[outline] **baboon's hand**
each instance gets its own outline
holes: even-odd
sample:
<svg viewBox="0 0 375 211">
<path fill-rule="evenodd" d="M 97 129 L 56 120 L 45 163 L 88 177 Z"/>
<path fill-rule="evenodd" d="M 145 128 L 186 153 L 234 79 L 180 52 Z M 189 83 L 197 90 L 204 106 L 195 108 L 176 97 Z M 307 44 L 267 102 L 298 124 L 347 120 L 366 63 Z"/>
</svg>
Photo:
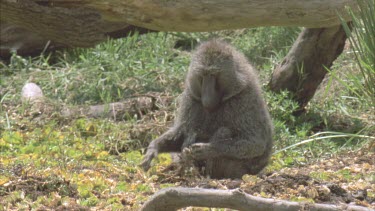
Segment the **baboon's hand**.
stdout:
<svg viewBox="0 0 375 211">
<path fill-rule="evenodd" d="M 181 155 L 182 160 L 193 160 L 194 158 L 193 159 L 190 147 L 187 147 L 183 149 Z"/>
<path fill-rule="evenodd" d="M 152 148 L 148 148 L 146 153 L 141 164 L 139 165 L 144 169 L 142 170 L 146 171 L 150 168 L 151 164 L 151 161 L 157 156 L 158 152 L 156 149 Z"/>
<path fill-rule="evenodd" d="M 203 160 L 208 158 L 212 155 L 212 151 L 211 144 L 209 143 L 197 143 L 190 146 L 190 147 L 185 149 L 184 152 L 196 160 Z"/>
</svg>

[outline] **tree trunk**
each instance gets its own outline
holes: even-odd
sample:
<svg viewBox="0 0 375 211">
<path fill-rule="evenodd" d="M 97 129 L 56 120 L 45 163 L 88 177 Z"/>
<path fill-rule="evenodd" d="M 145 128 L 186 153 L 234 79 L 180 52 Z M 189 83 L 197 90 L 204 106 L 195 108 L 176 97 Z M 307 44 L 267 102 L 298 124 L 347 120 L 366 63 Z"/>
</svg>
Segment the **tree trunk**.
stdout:
<svg viewBox="0 0 375 211">
<path fill-rule="evenodd" d="M 299 104 L 302 110 L 313 96 L 317 88 L 323 79 L 327 72 L 326 68 L 330 68 L 333 62 L 342 52 L 347 37 L 343 28 L 341 25 L 327 28 L 307 28 L 302 31 L 289 52 L 282 62 L 274 71 L 269 85 L 272 91 L 279 92 L 283 90 L 287 90 L 292 94 L 294 98 Z"/>
</svg>

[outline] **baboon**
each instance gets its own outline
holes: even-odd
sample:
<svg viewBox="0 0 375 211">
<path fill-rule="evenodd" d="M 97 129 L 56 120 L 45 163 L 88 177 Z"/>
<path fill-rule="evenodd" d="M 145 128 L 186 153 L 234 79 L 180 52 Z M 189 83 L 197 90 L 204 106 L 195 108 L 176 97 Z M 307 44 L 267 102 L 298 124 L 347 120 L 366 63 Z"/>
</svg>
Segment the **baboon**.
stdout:
<svg viewBox="0 0 375 211">
<path fill-rule="evenodd" d="M 272 124 L 254 68 L 249 64 L 244 55 L 222 40 L 213 39 L 200 45 L 193 55 L 187 76 L 184 90 L 181 96 L 176 118 L 173 127 L 149 144 L 141 166 L 147 171 L 153 158 L 159 153 L 166 152 L 182 152 L 182 156 L 187 154 L 204 168 L 206 174 L 213 178 L 240 178 L 245 174 L 258 174 L 267 164 L 270 156 L 273 143 L 272 138 Z"/>
</svg>

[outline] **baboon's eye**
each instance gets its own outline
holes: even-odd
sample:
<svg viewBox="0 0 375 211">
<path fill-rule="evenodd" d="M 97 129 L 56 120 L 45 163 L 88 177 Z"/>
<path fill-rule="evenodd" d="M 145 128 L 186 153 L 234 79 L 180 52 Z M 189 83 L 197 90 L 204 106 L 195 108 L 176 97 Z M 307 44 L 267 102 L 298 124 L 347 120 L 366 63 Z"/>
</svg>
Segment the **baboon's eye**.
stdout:
<svg viewBox="0 0 375 211">
<path fill-rule="evenodd" d="M 198 76 L 198 79 L 197 79 L 200 85 L 202 85 L 203 81 L 203 77 L 202 76 Z"/>
<path fill-rule="evenodd" d="M 215 89 L 216 91 L 220 91 L 221 86 L 220 88 L 220 82 L 218 77 L 215 77 L 215 82 L 216 80 L 215 85 Z"/>
<path fill-rule="evenodd" d="M 217 74 L 216 77 L 216 82 L 215 89 L 222 91 L 223 90 L 219 90 L 225 88 L 226 86 L 224 82 L 227 80 L 223 77 L 226 77 L 222 74 Z"/>
</svg>

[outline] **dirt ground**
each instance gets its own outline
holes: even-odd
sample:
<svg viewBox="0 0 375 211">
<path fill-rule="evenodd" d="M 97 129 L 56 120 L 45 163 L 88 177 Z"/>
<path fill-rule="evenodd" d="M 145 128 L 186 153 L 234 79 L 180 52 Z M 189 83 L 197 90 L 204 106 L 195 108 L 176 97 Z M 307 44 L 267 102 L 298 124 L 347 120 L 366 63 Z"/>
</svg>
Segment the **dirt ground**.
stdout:
<svg viewBox="0 0 375 211">
<path fill-rule="evenodd" d="M 311 202 L 329 204 L 353 204 L 375 209 L 375 152 L 373 146 L 363 150 L 343 153 L 323 159 L 304 165 L 281 169 L 277 171 L 267 170 L 263 174 L 255 176 L 245 175 L 242 180 L 212 180 L 208 178 L 204 178 L 193 174 L 181 176 L 178 171 L 173 165 L 159 172 L 157 176 L 158 180 L 153 183 L 156 191 L 164 184 L 174 184 L 175 186 L 208 188 L 213 189 L 232 189 L 239 188 L 252 195 L 270 198 L 304 202 Z M 77 191 L 71 183 L 57 176 L 47 178 L 40 178 L 33 176 L 28 176 L 22 173 L 22 168 L 15 167 L 11 170 L 15 176 L 20 175 L 5 187 L 1 186 L 0 191 L 0 195 L 4 196 L 10 193 L 21 189 L 25 194 L 35 196 L 36 200 L 38 196 L 52 194 L 68 196 L 70 201 L 69 205 L 49 203 L 54 210 L 89 210 L 89 208 L 81 206 L 77 202 Z M 122 200 L 125 210 L 132 210 L 134 204 L 144 203 L 131 201 L 136 199 L 130 193 L 123 196 L 119 196 Z M 149 198 L 155 191 L 144 193 L 145 198 Z M 188 208 L 185 210 L 202 210 L 199 208 Z"/>
<path fill-rule="evenodd" d="M 195 187 L 221 189 L 231 189 L 240 188 L 247 193 L 255 196 L 304 202 L 311 202 L 327 204 L 353 204 L 375 209 L 375 155 L 374 148 L 370 147 L 368 152 L 366 148 L 361 151 L 342 153 L 338 155 L 316 161 L 305 165 L 288 168 L 284 168 L 278 171 L 269 171 L 257 176 L 253 176 L 245 175 L 242 180 L 211 180 L 206 178 L 196 179 L 197 178 L 184 179 L 176 176 L 172 177 L 159 175 L 162 182 L 173 182 L 181 186 L 188 187 Z"/>
</svg>

